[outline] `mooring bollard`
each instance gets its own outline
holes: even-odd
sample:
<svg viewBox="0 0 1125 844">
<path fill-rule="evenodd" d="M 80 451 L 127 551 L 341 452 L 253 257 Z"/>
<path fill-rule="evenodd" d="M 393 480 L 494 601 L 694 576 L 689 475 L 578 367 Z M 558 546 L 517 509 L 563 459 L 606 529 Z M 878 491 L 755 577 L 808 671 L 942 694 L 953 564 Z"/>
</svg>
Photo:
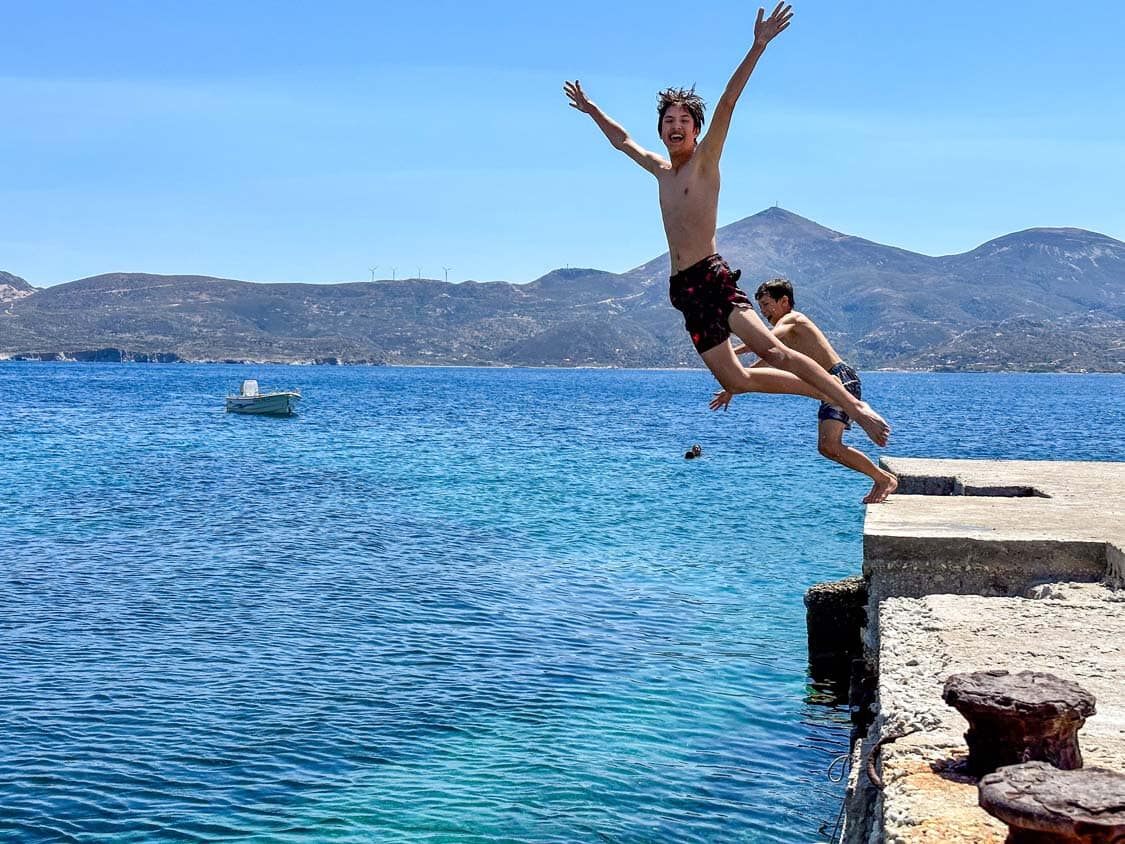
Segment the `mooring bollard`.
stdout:
<svg viewBox="0 0 1125 844">
<path fill-rule="evenodd" d="M 1026 671 L 1013 674 L 1003 670 L 994 670 L 951 675 L 946 681 L 943 692 L 944 701 L 957 709 L 970 724 L 965 736 L 969 751 L 968 770 L 978 777 L 1002 767 L 1029 761 L 1043 761 L 1066 770 L 1081 768 L 1082 760 L 1076 732 L 1095 711 L 1095 697 L 1078 685 L 1047 673 Z"/>
<path fill-rule="evenodd" d="M 1007 844 L 1112 844 L 1125 840 L 1125 774 L 1097 767 L 1063 771 L 1044 762 L 1029 762 L 1005 767 L 983 777 L 979 784 L 979 805 L 986 811 L 1009 825 Z"/>
</svg>

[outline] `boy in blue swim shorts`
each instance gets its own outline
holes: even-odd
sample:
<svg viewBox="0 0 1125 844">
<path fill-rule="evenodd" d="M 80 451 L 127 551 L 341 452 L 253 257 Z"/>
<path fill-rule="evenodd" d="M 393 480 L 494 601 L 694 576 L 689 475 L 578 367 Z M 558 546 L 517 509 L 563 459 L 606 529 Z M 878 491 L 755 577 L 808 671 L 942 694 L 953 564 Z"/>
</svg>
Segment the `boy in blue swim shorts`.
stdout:
<svg viewBox="0 0 1125 844">
<path fill-rule="evenodd" d="M 824 335 L 811 319 L 793 309 L 794 296 L 792 285 L 788 280 L 779 278 L 765 282 L 758 287 L 755 297 L 765 319 L 773 326 L 772 333 L 789 347 L 810 357 L 842 386 L 856 400 L 862 400 L 862 387 L 857 372 L 840 358 Z M 818 449 L 821 455 L 848 468 L 868 476 L 874 484 L 862 503 L 881 503 L 897 488 L 898 482 L 894 475 L 879 468 L 863 453 L 842 443 L 843 432 L 851 427 L 851 420 L 844 408 L 829 401 L 821 401 L 818 411 Z M 712 409 L 726 408 L 733 394 L 725 390 L 717 394 L 711 405 Z M 743 344 L 734 350 L 736 354 L 742 354 L 752 350 Z M 758 360 L 750 369 L 766 368 L 766 361 Z"/>
</svg>

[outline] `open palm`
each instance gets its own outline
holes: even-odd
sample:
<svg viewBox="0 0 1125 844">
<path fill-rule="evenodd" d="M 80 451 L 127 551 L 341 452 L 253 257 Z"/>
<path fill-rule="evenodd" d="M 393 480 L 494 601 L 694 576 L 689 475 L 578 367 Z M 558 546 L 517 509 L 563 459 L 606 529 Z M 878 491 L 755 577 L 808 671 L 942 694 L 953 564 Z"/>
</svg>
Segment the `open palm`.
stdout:
<svg viewBox="0 0 1125 844">
<path fill-rule="evenodd" d="M 591 109 L 591 105 L 577 79 L 574 82 L 566 81 L 564 87 L 564 92 L 571 101 L 569 105 L 584 113 L 588 113 Z"/>
<path fill-rule="evenodd" d="M 759 8 L 755 28 L 755 43 L 764 46 L 781 32 L 788 27 L 793 15 L 792 6 L 780 1 L 769 17 L 764 20 L 764 8 Z"/>
</svg>

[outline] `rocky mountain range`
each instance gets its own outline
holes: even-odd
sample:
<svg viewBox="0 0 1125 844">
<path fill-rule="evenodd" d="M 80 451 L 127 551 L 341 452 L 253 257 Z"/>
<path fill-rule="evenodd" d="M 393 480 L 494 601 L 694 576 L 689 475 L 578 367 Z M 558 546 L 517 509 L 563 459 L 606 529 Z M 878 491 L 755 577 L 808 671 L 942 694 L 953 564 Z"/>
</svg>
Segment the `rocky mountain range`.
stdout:
<svg viewBox="0 0 1125 844">
<path fill-rule="evenodd" d="M 219 360 L 342 363 L 666 367 L 700 365 L 667 295 L 667 253 L 621 275 L 589 268 L 556 270 L 528 284 L 461 282 L 416 279 L 339 284 L 264 284 L 206 277 L 113 273 L 37 289 L 18 276 L 0 272 L 0 357 L 34 359 L 205 361 Z M 993 370 L 1125 371 L 1125 243 L 1103 235 L 1072 228 L 1037 228 L 1000 237 L 964 254 L 930 257 L 837 232 L 776 206 L 718 230 L 718 247 L 732 266 L 743 269 L 742 287 L 750 293 L 766 278 L 785 275 L 795 283 L 797 307 L 819 322 L 839 351 L 864 368 Z"/>
</svg>

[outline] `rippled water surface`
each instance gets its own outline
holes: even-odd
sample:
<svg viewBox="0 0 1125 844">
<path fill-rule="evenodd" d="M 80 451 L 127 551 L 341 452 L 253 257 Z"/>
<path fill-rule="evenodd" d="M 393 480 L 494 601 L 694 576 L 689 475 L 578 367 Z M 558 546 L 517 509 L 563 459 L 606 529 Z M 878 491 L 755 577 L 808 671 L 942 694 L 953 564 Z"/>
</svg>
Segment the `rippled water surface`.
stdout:
<svg viewBox="0 0 1125 844">
<path fill-rule="evenodd" d="M 806 675 L 802 594 L 811 583 L 859 571 L 865 481 L 816 455 L 814 402 L 781 397 L 738 397 L 726 415 L 706 411 L 712 383 L 703 372 L 486 370 L 0 363 L 0 839 L 5 841 L 504 842 L 817 842 L 835 822 L 842 790 L 825 772 L 847 745 L 847 712 L 817 705 Z M 1118 376 L 868 374 L 864 391 L 895 425 L 891 455 L 1121 460 L 1125 452 L 1125 378 Z M 226 415 L 221 397 L 248 376 L 269 387 L 301 386 L 301 415 L 279 420 Z M 703 460 L 682 459 L 692 442 L 703 444 Z"/>
</svg>

